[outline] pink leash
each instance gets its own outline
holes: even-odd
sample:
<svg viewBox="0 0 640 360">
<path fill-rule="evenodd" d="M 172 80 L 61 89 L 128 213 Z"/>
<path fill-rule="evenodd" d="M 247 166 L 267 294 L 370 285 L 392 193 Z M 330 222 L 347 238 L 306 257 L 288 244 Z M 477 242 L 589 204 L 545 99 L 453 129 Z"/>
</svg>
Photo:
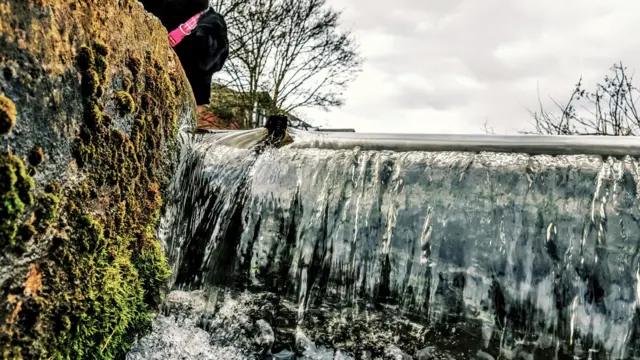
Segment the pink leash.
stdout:
<svg viewBox="0 0 640 360">
<path fill-rule="evenodd" d="M 206 10 L 195 15 L 188 20 L 177 28 L 170 32 L 168 35 L 169 44 L 173 47 L 177 45 L 196 28 L 198 21 L 200 17 Z"/>
</svg>

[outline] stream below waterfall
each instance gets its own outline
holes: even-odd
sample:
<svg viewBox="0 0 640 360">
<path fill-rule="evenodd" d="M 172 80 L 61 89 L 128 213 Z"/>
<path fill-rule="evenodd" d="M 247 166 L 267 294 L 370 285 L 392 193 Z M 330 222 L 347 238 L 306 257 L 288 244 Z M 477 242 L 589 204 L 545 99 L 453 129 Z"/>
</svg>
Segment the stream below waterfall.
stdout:
<svg viewBox="0 0 640 360">
<path fill-rule="evenodd" d="M 187 135 L 158 232 L 172 268 L 169 295 L 154 322 L 153 332 L 136 343 L 126 359 L 328 359 L 478 359 L 636 359 L 640 357 L 640 271 L 640 172 L 637 158 L 573 155 L 567 156 L 458 152 L 403 152 L 288 148 L 272 149 L 260 154 L 219 142 L 220 134 Z"/>
</svg>

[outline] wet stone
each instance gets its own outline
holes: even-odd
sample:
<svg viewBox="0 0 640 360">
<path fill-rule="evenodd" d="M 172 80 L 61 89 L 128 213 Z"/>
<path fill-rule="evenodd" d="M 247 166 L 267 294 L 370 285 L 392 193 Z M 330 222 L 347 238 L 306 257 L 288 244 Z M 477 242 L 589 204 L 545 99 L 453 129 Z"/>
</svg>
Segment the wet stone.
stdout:
<svg viewBox="0 0 640 360">
<path fill-rule="evenodd" d="M 303 355 L 309 352 L 314 352 L 316 349 L 315 344 L 301 331 L 297 331 L 295 335 L 295 349 L 297 354 Z"/>
<path fill-rule="evenodd" d="M 269 349 L 273 345 L 275 338 L 273 330 L 269 324 L 261 319 L 256 322 L 256 326 L 258 330 L 258 335 L 256 339 L 256 344 L 264 349 Z"/>
<path fill-rule="evenodd" d="M 413 358 L 405 353 L 395 345 L 390 345 L 385 349 L 384 354 L 384 360 L 413 360 Z"/>
<path fill-rule="evenodd" d="M 481 350 L 478 350 L 476 357 L 477 360 L 495 360 L 495 358 L 491 355 Z"/>
</svg>

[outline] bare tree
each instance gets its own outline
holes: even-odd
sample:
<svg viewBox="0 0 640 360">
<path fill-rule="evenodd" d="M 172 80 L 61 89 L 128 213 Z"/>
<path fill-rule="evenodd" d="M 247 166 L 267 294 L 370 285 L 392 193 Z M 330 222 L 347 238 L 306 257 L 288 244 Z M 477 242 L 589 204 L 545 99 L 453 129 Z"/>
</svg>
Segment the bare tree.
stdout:
<svg viewBox="0 0 640 360">
<path fill-rule="evenodd" d="M 251 115 L 260 107 L 272 111 L 290 112 L 303 107 L 318 107 L 326 109 L 343 105 L 342 92 L 360 71 L 362 62 L 351 34 L 340 30 L 339 25 L 340 14 L 328 6 L 325 0 L 214 0 L 213 7 L 225 16 L 229 28 L 230 54 L 221 75 L 220 83 L 236 91 L 243 105 Z M 248 117 L 241 126 L 246 128 L 256 124 Z"/>
<path fill-rule="evenodd" d="M 338 107 L 343 105 L 342 91 L 353 81 L 361 69 L 362 61 L 350 33 L 339 30 L 340 13 L 329 7 L 325 0 L 284 0 L 282 4 L 285 13 L 289 14 L 279 26 L 279 31 L 274 48 L 274 56 L 268 84 L 274 108 L 290 111 L 303 107 L 319 107 L 326 110 L 331 107 Z"/>
<path fill-rule="evenodd" d="M 224 16 L 227 23 L 229 38 L 229 55 L 222 73 L 223 79 L 220 83 L 236 91 L 236 105 L 246 110 L 247 116 L 240 119 L 240 127 L 245 128 L 253 126 L 251 115 L 258 106 L 267 71 L 266 66 L 273 50 L 273 45 L 278 29 L 277 25 L 284 17 L 283 9 L 279 5 L 278 0 L 214 0 L 213 7 Z"/>
<path fill-rule="evenodd" d="M 603 83 L 598 83 L 594 92 L 590 92 L 584 89 L 581 78 L 576 85 L 567 102 L 562 104 L 551 98 L 557 112 L 547 111 L 539 99 L 539 110 L 535 112 L 530 112 L 534 120 L 535 131 L 522 133 L 529 133 L 557 135 L 597 135 L 620 136 L 633 136 L 640 135 L 640 119 L 637 108 L 637 103 L 640 97 L 640 91 L 633 84 L 633 77 L 622 63 L 617 63 L 610 68 L 612 76 L 605 76 Z"/>
</svg>

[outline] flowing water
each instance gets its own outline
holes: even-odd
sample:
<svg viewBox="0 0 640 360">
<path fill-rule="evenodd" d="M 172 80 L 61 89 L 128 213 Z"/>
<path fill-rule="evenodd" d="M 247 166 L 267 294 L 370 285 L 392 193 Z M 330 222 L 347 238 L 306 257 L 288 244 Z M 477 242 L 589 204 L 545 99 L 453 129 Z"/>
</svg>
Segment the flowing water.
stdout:
<svg viewBox="0 0 640 360">
<path fill-rule="evenodd" d="M 634 157 L 586 155 L 535 155 L 479 152 L 362 150 L 345 148 L 321 149 L 289 146 L 257 154 L 247 147 L 263 134 L 257 131 L 226 136 L 208 134 L 186 135 L 181 162 L 167 198 L 159 233 L 173 271 L 167 301 L 154 324 L 154 332 L 137 343 L 127 359 L 411 359 L 634 359 L 640 357 L 640 181 L 639 161 Z"/>
</svg>

